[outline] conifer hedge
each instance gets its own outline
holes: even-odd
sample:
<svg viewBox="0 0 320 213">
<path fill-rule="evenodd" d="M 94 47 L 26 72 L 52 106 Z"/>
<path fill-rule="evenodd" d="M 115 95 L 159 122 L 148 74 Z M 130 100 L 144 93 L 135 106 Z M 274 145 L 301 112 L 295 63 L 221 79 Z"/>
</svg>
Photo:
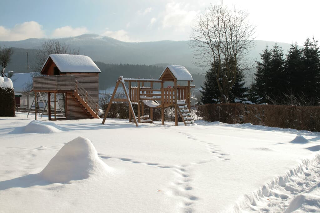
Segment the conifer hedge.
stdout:
<svg viewBox="0 0 320 213">
<path fill-rule="evenodd" d="M 218 121 L 231 124 L 241 123 L 250 123 L 254 125 L 262 125 L 271 127 L 288 128 L 300 130 L 304 130 L 315 131 L 320 132 L 320 106 L 298 106 L 276 105 L 249 105 L 237 103 L 235 104 L 210 104 L 198 106 L 198 111 L 197 109 L 198 116 L 202 117 L 204 120 L 212 122 L 214 121 Z"/>
<path fill-rule="evenodd" d="M 14 117 L 15 115 L 15 99 L 14 90 L 11 88 L 4 88 L 0 87 L 0 116 L 3 117 Z"/>
</svg>

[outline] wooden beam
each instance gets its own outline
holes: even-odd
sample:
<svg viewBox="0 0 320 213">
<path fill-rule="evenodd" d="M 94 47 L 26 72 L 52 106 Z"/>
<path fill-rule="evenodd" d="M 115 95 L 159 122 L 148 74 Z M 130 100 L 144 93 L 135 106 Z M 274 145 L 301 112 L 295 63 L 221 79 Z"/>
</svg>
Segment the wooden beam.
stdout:
<svg viewBox="0 0 320 213">
<path fill-rule="evenodd" d="M 141 102 L 141 115 L 139 116 L 144 116 L 144 104 L 145 103 Z M 140 83 L 143 84 L 140 86 L 144 87 L 144 82 Z M 145 91 L 143 91 L 144 95 L 147 95 L 145 93 L 147 92 Z M 140 89 L 141 89 L 141 88 L 140 87 Z M 140 94 L 140 93 L 139 92 L 139 94 Z M 139 97 L 139 99 L 140 99 L 140 98 Z M 139 122 L 140 122 L 140 121 L 139 120 Z"/>
<path fill-rule="evenodd" d="M 177 97 L 177 82 L 175 79 L 174 84 L 174 94 L 175 92 L 174 96 L 175 100 L 174 99 L 175 111 L 175 126 L 178 126 L 178 112 Z"/>
<path fill-rule="evenodd" d="M 149 115 L 151 120 L 153 121 L 153 108 L 150 107 L 149 110 L 150 108 L 150 112 L 149 113 L 151 114 Z"/>
<path fill-rule="evenodd" d="M 131 81 L 129 81 L 129 95 L 130 101 L 132 98 L 132 96 L 131 91 L 132 93 L 131 88 Z M 132 115 L 129 109 L 129 121 L 130 123 L 132 119 L 131 115 Z M 129 102 L 129 104 L 130 104 L 130 103 Z"/>
<path fill-rule="evenodd" d="M 68 101 L 68 97 L 67 99 L 68 96 L 66 92 L 65 94 L 65 117 L 67 118 L 68 107 L 67 103 Z"/>
<path fill-rule="evenodd" d="M 134 119 L 134 121 L 136 125 L 137 127 L 138 125 L 138 124 L 133 110 L 132 105 L 130 101 L 130 97 L 128 96 L 126 88 L 123 82 L 121 81 L 124 91 L 129 103 L 129 109 L 131 112 Z"/>
<path fill-rule="evenodd" d="M 112 100 L 113 100 L 115 95 L 120 82 L 119 79 L 116 84 L 115 88 L 109 103 L 108 106 L 107 110 L 105 111 L 104 118 L 102 124 L 104 124 L 107 117 L 107 115 L 110 109 L 112 104 Z"/>
<path fill-rule="evenodd" d="M 165 83 L 161 82 L 161 106 L 162 104 L 161 111 L 161 115 L 162 125 L 164 125 L 164 87 L 163 89 L 164 84 Z"/>
<path fill-rule="evenodd" d="M 35 120 L 37 120 L 37 94 L 35 91 Z"/>
<path fill-rule="evenodd" d="M 56 93 L 54 93 L 54 115 L 56 121 Z"/>
<path fill-rule="evenodd" d="M 140 82 L 138 82 L 138 91 L 137 89 L 138 95 L 138 101 L 137 99 L 138 105 L 138 122 L 140 123 L 141 122 L 140 113 L 141 113 L 140 110 Z"/>
<path fill-rule="evenodd" d="M 51 120 L 51 99 L 50 101 L 51 96 L 50 98 L 51 93 L 49 91 L 48 94 L 48 119 Z"/>
<path fill-rule="evenodd" d="M 128 102 L 128 100 L 126 99 L 113 99 L 113 102 Z"/>
<path fill-rule="evenodd" d="M 188 96 L 187 101 L 187 102 L 189 110 L 191 110 L 191 92 L 190 81 L 188 81 L 187 94 L 187 98 Z"/>
</svg>

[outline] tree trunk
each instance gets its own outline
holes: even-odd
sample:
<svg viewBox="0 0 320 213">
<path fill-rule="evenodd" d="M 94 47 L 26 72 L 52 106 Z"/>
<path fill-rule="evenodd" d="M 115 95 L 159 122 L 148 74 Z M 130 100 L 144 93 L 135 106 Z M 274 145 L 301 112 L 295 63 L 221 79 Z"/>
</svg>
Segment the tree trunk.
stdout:
<svg viewBox="0 0 320 213">
<path fill-rule="evenodd" d="M 1 76 L 4 77 L 5 77 L 5 76 L 4 72 L 5 68 L 4 66 L 1 72 Z"/>
</svg>

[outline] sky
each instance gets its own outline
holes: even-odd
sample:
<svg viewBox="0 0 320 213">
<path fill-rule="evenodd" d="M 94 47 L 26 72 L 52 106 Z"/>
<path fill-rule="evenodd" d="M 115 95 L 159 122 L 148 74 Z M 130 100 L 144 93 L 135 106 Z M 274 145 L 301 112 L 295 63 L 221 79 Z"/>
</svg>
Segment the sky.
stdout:
<svg viewBox="0 0 320 213">
<path fill-rule="evenodd" d="M 314 37 L 316 40 L 320 39 L 319 17 L 320 0 L 196 0 L 57 0 L 53 1 L 35 0 L 0 0 L 0 41 L 14 41 L 32 38 L 59 38 L 76 36 L 84 34 L 97 34 L 103 36 L 108 36 L 122 41 L 135 42 L 170 40 L 190 40 L 192 29 L 199 15 L 203 13 L 210 5 L 221 4 L 240 10 L 244 10 L 249 13 L 248 21 L 256 28 L 255 39 L 280 42 L 303 44 L 306 39 Z"/>
</svg>

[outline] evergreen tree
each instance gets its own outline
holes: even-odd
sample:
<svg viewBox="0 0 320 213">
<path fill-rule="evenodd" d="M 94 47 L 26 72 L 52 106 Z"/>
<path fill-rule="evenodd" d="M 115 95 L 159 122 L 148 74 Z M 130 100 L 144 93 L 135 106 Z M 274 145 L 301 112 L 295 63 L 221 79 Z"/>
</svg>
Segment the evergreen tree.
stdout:
<svg viewBox="0 0 320 213">
<path fill-rule="evenodd" d="M 319 105 L 320 97 L 320 52 L 317 41 L 313 40 L 307 39 L 303 48 L 299 48 L 297 44 L 292 45 L 285 59 L 284 59 L 282 50 L 277 45 L 271 50 L 266 49 L 261 55 L 261 62 L 257 62 L 257 71 L 255 81 L 250 91 L 250 96 L 251 100 L 257 100 L 257 103 L 291 104 L 298 105 Z"/>
<path fill-rule="evenodd" d="M 279 104 L 283 103 L 284 95 L 283 91 L 286 89 L 285 85 L 285 81 L 286 81 L 284 69 L 285 61 L 283 53 L 283 50 L 277 45 L 275 45 L 272 51 L 270 74 L 268 77 L 269 87 L 267 90 L 268 91 L 269 101 L 270 101 L 275 104 Z"/>
<path fill-rule="evenodd" d="M 286 57 L 285 66 L 285 74 L 286 78 L 285 81 L 285 85 L 286 89 L 282 92 L 285 94 L 286 98 L 284 98 L 283 103 L 285 104 L 296 105 L 300 105 L 302 100 L 303 95 L 303 91 L 301 90 L 303 86 L 303 80 L 304 78 L 302 70 L 305 68 L 303 68 L 302 55 L 302 50 L 300 49 L 299 48 L 297 44 L 293 45 L 291 45 L 291 47 Z"/>
<path fill-rule="evenodd" d="M 255 74 L 255 82 L 252 86 L 250 94 L 251 98 L 249 99 L 255 103 L 267 103 L 267 89 L 269 85 L 268 76 L 270 75 L 271 71 L 270 72 L 271 66 L 271 61 L 272 51 L 268 50 L 268 46 L 261 55 L 260 53 L 261 58 L 261 62 L 257 62 L 257 71 Z"/>
<path fill-rule="evenodd" d="M 210 69 L 207 72 L 205 78 L 204 85 L 201 92 L 202 94 L 201 98 L 201 102 L 204 104 L 218 103 L 219 101 L 220 92 L 219 91 L 217 81 L 217 77 L 215 69 L 218 69 L 218 65 L 219 66 L 217 61 L 214 61 L 216 62 L 212 64 Z"/>
<path fill-rule="evenodd" d="M 206 73 L 204 85 L 201 92 L 202 94 L 201 101 L 203 104 L 216 103 L 221 103 L 221 97 L 222 95 L 220 89 L 219 91 L 218 83 L 223 85 L 224 78 L 217 76 L 217 73 L 223 73 L 226 69 L 224 63 L 222 68 L 222 72 L 218 72 L 215 70 L 219 69 L 220 64 L 219 63 L 217 59 L 212 65 L 209 71 Z M 247 89 L 245 86 L 243 70 L 237 69 L 236 79 L 234 84 L 231 88 L 230 87 L 228 92 L 229 102 L 233 103 L 237 100 L 243 101 L 247 99 L 246 98 Z"/>
<path fill-rule="evenodd" d="M 244 75 L 242 70 L 240 69 L 238 69 L 236 79 L 236 81 L 234 85 L 231 90 L 229 97 L 230 97 L 230 102 L 233 102 L 246 101 L 248 97 L 247 91 L 248 93 L 248 89 L 249 88 L 245 87 Z"/>
<path fill-rule="evenodd" d="M 313 39 L 314 40 L 307 39 L 304 45 L 303 52 L 302 62 L 303 64 L 303 85 L 301 89 L 303 92 L 304 96 L 309 103 L 307 104 L 314 105 L 318 105 L 320 96 L 319 94 L 320 90 L 319 86 L 320 74 L 320 57 L 319 48 L 317 43 L 318 42 Z"/>
<path fill-rule="evenodd" d="M 275 45 L 272 50 L 265 49 L 261 56 L 261 62 L 257 62 L 257 70 L 254 86 L 253 84 L 252 90 L 258 97 L 258 103 L 277 103 L 277 104 L 282 102 L 284 96 L 283 91 L 285 87 L 285 78 L 284 65 L 285 61 L 283 57 L 283 50 L 279 46 Z"/>
</svg>

